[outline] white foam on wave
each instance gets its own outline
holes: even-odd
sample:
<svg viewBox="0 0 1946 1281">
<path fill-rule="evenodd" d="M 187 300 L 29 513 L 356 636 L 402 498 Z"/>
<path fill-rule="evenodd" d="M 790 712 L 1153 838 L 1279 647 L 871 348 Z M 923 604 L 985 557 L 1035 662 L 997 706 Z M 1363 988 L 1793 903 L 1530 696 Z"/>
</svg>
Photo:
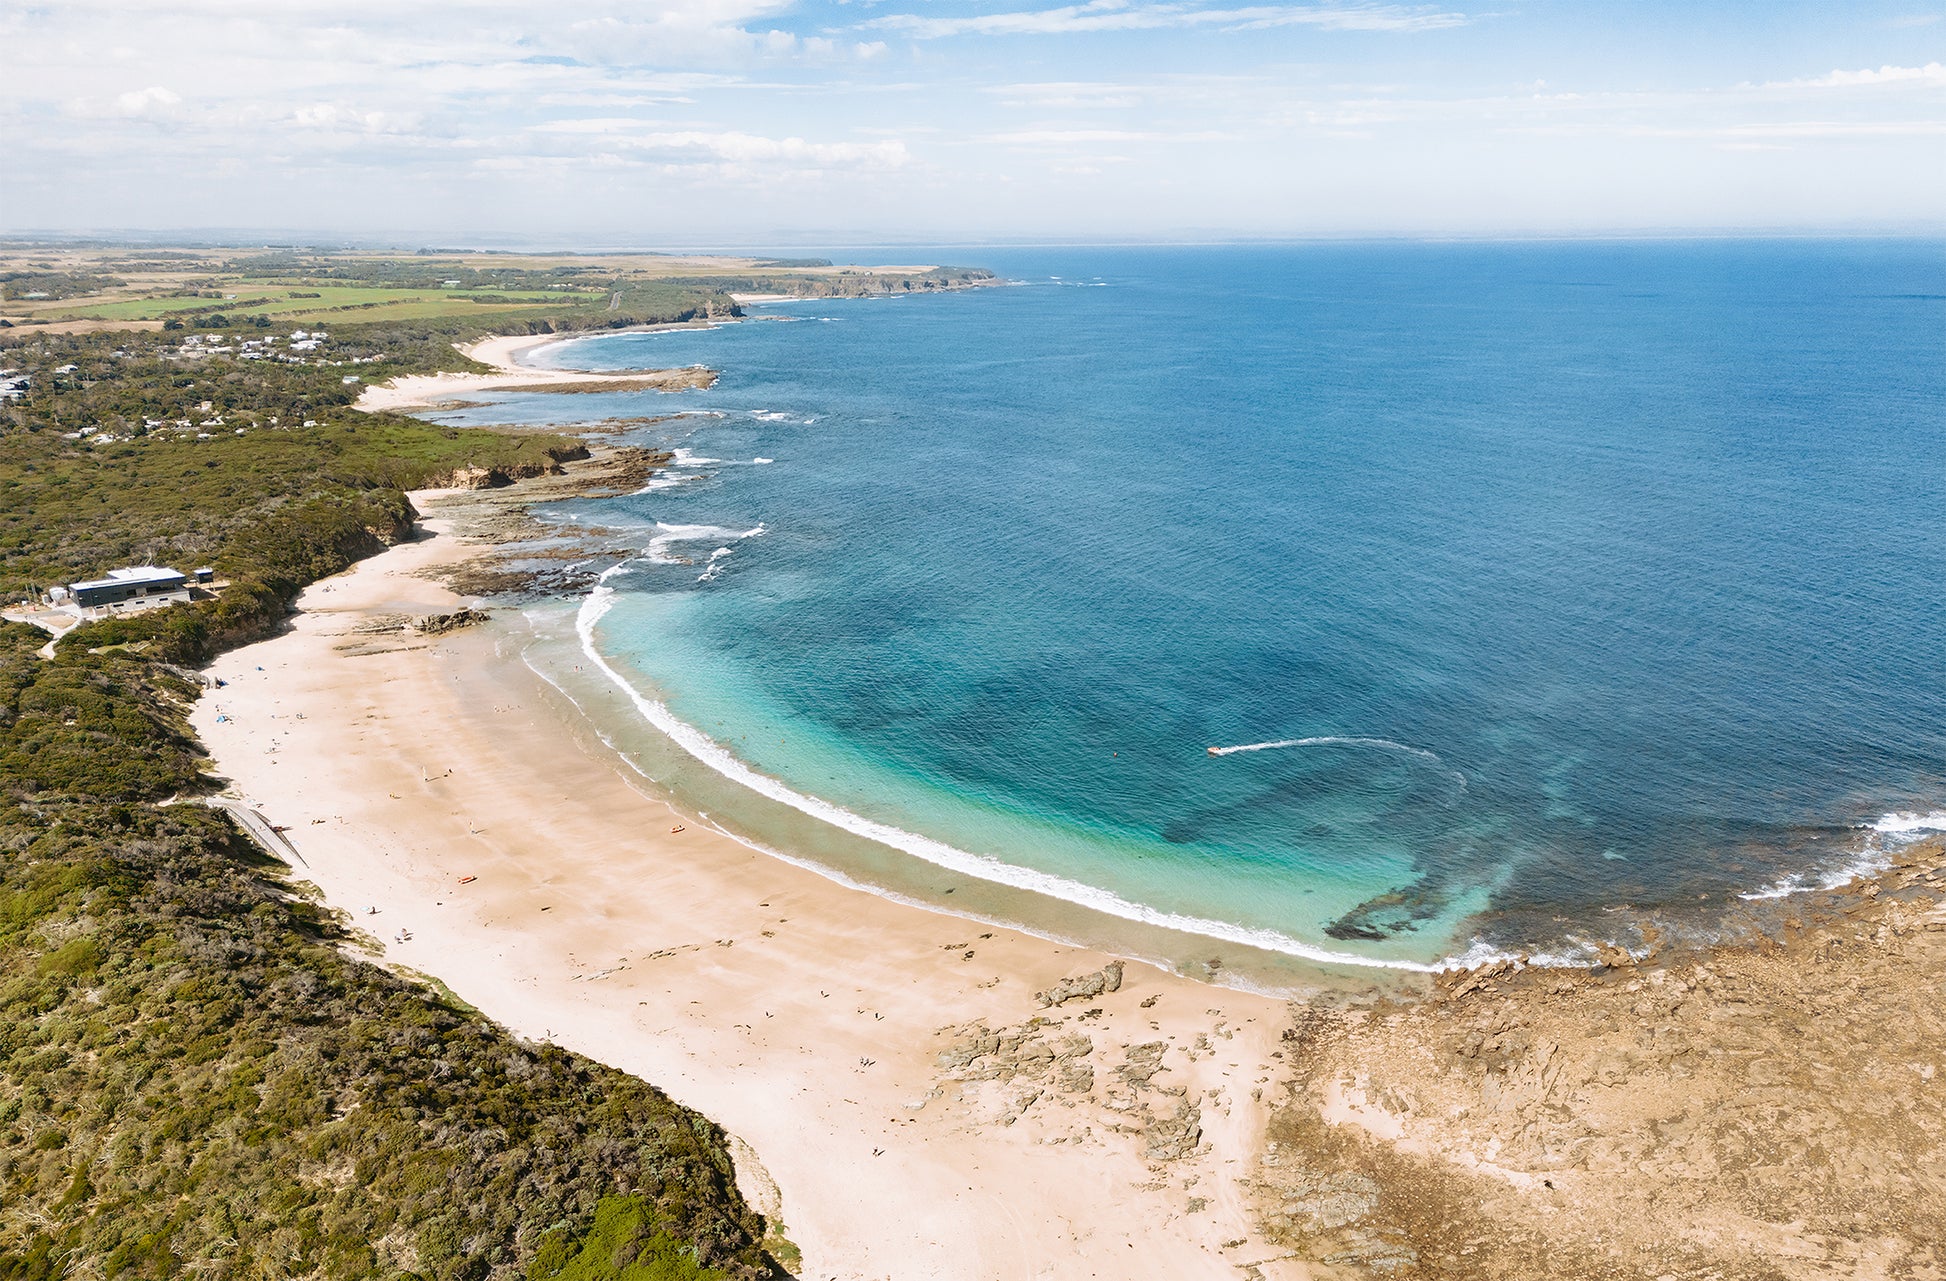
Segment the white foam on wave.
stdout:
<svg viewBox="0 0 1946 1281">
<path fill-rule="evenodd" d="M 1594 964 L 1598 955 L 1598 944 L 1571 937 L 1568 941 L 1573 947 L 1546 951 L 1514 951 L 1476 937 L 1465 950 L 1455 954 L 1442 964 L 1450 969 L 1468 970 L 1509 961 L 1526 968 L 1585 968 Z M 1638 959 L 1648 954 L 1648 948 L 1625 949 Z"/>
<path fill-rule="evenodd" d="M 706 480 L 708 478 L 700 475 L 668 475 L 664 474 L 653 477 L 639 489 L 633 492 L 631 496 L 638 496 L 678 487 L 698 481 Z"/>
<path fill-rule="evenodd" d="M 725 460 L 699 456 L 686 448 L 678 447 L 672 452 L 671 465 L 681 467 L 694 467 L 719 464 Z"/>
<path fill-rule="evenodd" d="M 694 758 L 729 780 L 825 823 L 961 874 L 1070 902 L 1118 918 L 1326 964 L 1427 973 L 1453 968 L 1456 962 L 1425 963 L 1374 958 L 1315 946 L 1280 932 L 1156 909 L 1124 898 L 1109 890 L 971 852 L 853 813 L 833 803 L 808 795 L 750 767 L 706 734 L 675 716 L 665 704 L 640 692 L 607 661 L 594 644 L 595 629 L 614 604 L 616 593 L 605 583 L 613 570 L 606 572 L 577 612 L 576 627 L 584 656 L 632 701 L 641 717 Z"/>
<path fill-rule="evenodd" d="M 1738 894 L 1739 898 L 1748 902 L 1781 898 L 1800 893 L 1812 893 L 1836 890 L 1859 879 L 1877 874 L 1889 867 L 1891 861 L 1885 850 L 1875 842 L 1868 842 L 1866 849 L 1856 858 L 1834 868 L 1790 873 L 1769 885 Z"/>
<path fill-rule="evenodd" d="M 752 465 L 766 465 L 773 464 L 776 460 L 766 457 L 756 457 L 751 460 Z"/>
<path fill-rule="evenodd" d="M 1946 811 L 1934 811 L 1924 814 L 1902 812 L 1885 815 L 1872 825 L 1874 831 L 1880 835 L 1909 838 L 1915 838 L 1926 833 L 1946 832 Z"/>
<path fill-rule="evenodd" d="M 1867 833 L 1862 847 L 1854 858 L 1833 868 L 1790 873 L 1769 885 L 1739 894 L 1739 898 L 1748 901 L 1775 899 L 1795 894 L 1831 891 L 1886 870 L 1892 863 L 1892 850 L 1933 833 L 1946 832 L 1946 811 L 1933 811 L 1928 813 L 1898 812 L 1887 814 L 1862 829 Z"/>
<path fill-rule="evenodd" d="M 700 524 L 674 524 L 658 521 L 655 526 L 657 533 L 648 541 L 644 558 L 653 563 L 662 564 L 688 564 L 688 560 L 671 556 L 668 550 L 677 543 L 699 541 L 736 541 L 764 535 L 767 527 L 762 523 L 751 529 L 739 531 L 719 526 Z"/>
<path fill-rule="evenodd" d="M 762 410 L 753 410 L 750 416 L 756 420 L 768 422 L 787 422 L 793 420 L 793 415 L 785 411 Z"/>
<path fill-rule="evenodd" d="M 705 571 L 698 577 L 697 582 L 706 582 L 714 580 L 718 575 L 722 567 L 723 560 L 734 553 L 735 549 L 731 547 L 725 546 L 716 548 L 709 557 Z"/>
</svg>

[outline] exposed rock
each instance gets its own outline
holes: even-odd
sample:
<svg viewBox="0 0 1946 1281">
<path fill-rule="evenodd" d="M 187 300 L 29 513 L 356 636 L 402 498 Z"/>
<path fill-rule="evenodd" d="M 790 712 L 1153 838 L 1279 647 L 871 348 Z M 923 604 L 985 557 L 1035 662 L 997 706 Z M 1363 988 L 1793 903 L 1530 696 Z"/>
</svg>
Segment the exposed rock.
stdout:
<svg viewBox="0 0 1946 1281">
<path fill-rule="evenodd" d="M 1946 1241 L 1938 1227 L 1946 1186 L 1940 1135 L 1946 1134 L 1946 1008 L 1938 1002 L 1946 940 L 1924 926 L 1946 913 L 1937 869 L 1946 865 L 1946 842 L 1935 838 L 1900 851 L 1903 861 L 1854 888 L 1745 908 L 1750 934 L 1692 948 L 1640 928 L 1646 956 L 1607 944 L 1581 969 L 1503 963 L 1437 977 L 1436 999 L 1359 1009 L 1298 1005 L 1280 1047 L 1295 1077 L 1253 1185 L 1265 1236 L 1337 1276 L 1395 1273 L 1454 1281 L 1611 1281 L 1619 1277 L 1714 1277 L 1724 1281 L 1819 1281 L 1823 1278 L 1946 1276 Z"/>
<path fill-rule="evenodd" d="M 1380 1205 L 1380 1187 L 1375 1181 L 1361 1174 L 1346 1172 L 1325 1173 L 1306 1170 L 1291 1173 L 1282 1180 L 1281 1199 L 1271 1213 L 1282 1220 L 1281 1227 L 1303 1234 L 1322 1233 L 1355 1224 L 1373 1214 Z"/>
<path fill-rule="evenodd" d="M 1612 969 L 1628 968 L 1635 965 L 1635 958 L 1625 949 L 1617 945 L 1603 944 L 1596 948 L 1596 957 L 1599 964 Z"/>
<path fill-rule="evenodd" d="M 1071 1034 L 1052 1041 L 1039 1034 L 1048 1028 L 1037 1019 L 1024 1026 L 995 1032 L 978 1023 L 962 1031 L 968 1033 L 936 1057 L 939 1064 L 953 1078 L 966 1081 L 985 1080 L 1010 1081 L 1020 1076 L 1033 1080 L 1051 1079 L 1062 1090 L 1076 1092 L 1092 1088 L 1093 1068 L 1076 1062 L 1092 1054 L 1095 1045 L 1087 1035 Z"/>
<path fill-rule="evenodd" d="M 1128 1047 L 1126 1061 L 1117 1071 L 1117 1075 L 1130 1085 L 1140 1087 L 1149 1085 L 1153 1076 L 1163 1069 L 1161 1063 L 1167 1047 L 1162 1041 Z"/>
<path fill-rule="evenodd" d="M 1123 962 L 1115 961 L 1094 972 L 1064 979 L 1050 988 L 1036 994 L 1036 1001 L 1043 1008 L 1058 1006 L 1070 1000 L 1090 998 L 1120 990 L 1123 977 Z"/>
<path fill-rule="evenodd" d="M 489 621 L 490 616 L 486 611 L 470 608 L 466 608 L 453 612 L 424 615 L 411 620 L 410 629 L 424 635 L 440 635 Z"/>
<path fill-rule="evenodd" d="M 1170 1116 L 1151 1119 L 1143 1128 L 1146 1158 L 1153 1161 L 1170 1161 L 1182 1159 L 1192 1154 L 1201 1138 L 1200 1106 L 1184 1100 Z"/>
</svg>

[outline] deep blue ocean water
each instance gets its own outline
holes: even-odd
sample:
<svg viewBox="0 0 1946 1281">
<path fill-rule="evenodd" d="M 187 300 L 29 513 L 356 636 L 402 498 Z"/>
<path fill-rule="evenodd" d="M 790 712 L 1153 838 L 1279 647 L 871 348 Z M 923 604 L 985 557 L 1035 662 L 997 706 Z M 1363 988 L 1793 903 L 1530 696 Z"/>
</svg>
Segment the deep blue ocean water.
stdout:
<svg viewBox="0 0 1946 1281">
<path fill-rule="evenodd" d="M 598 369 L 707 363 L 724 374 L 716 389 L 684 395 L 516 396 L 442 418 L 485 422 L 683 414 L 636 428 L 631 439 L 681 448 L 683 464 L 643 494 L 579 506 L 582 520 L 635 533 L 642 553 L 613 574 L 583 622 L 620 675 L 744 765 L 829 808 L 904 834 L 921 857 L 985 856 L 1054 893 L 1243 927 L 1278 945 L 1428 962 L 1477 939 L 1542 948 L 1597 934 L 1614 909 L 1702 915 L 1869 860 L 1902 827 L 1946 824 L 1946 257 L 1940 244 L 1781 241 L 945 251 L 940 260 L 990 266 L 1019 285 L 946 295 L 752 307 L 753 321 L 705 331 L 600 336 L 541 349 L 535 363 Z"/>
</svg>

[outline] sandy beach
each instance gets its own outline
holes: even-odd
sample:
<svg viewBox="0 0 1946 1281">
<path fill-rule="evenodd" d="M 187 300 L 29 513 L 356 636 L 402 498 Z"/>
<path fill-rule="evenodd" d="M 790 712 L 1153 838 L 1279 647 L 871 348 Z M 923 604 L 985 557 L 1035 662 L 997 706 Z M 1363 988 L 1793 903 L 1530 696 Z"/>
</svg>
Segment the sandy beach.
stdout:
<svg viewBox="0 0 1946 1281">
<path fill-rule="evenodd" d="M 307 589 L 288 633 L 220 658 L 193 720 L 236 804 L 290 843 L 295 872 L 362 931 L 385 964 L 431 978 L 519 1035 L 573 1049 L 652 1081 L 732 1133 L 743 1191 L 800 1250 L 804 1278 L 1332 1278 L 1396 1273 L 1462 1278 L 1702 1275 L 1778 1278 L 1921 1276 L 1946 1253 L 1932 1210 L 1946 1193 L 1939 978 L 1946 970 L 1946 842 L 1903 845 L 1880 877 L 1783 903 L 1720 946 L 1567 970 L 1499 966 L 1443 977 L 1432 993 L 1290 1002 L 1212 986 L 1127 960 L 877 896 L 743 846 L 648 790 L 571 703 L 520 658 L 534 631 L 511 610 L 483 625 L 428 635 L 409 620 L 474 604 L 437 580 L 491 558 L 474 496 L 420 494 L 424 535 Z"/>
<path fill-rule="evenodd" d="M 429 975 L 522 1036 L 558 1043 L 639 1075 L 721 1123 L 740 1141 L 742 1186 L 802 1251 L 806 1278 L 1233 1277 L 1250 1264 L 1270 1278 L 1312 1275 L 1252 1231 L 1248 1184 L 1282 1071 L 1284 1004 L 1127 964 L 1118 989 L 1044 1008 L 1035 996 L 1066 978 L 1102 973 L 1114 958 L 883 899 L 749 850 L 642 790 L 566 701 L 518 660 L 524 626 L 516 617 L 433 638 L 397 630 L 396 618 L 451 610 L 468 602 L 423 576 L 475 553 L 436 518 L 421 537 L 308 589 L 289 633 L 225 656 L 210 671 L 227 683 L 201 700 L 194 723 L 236 796 L 281 827 L 303 861 L 296 871 L 371 936 L 385 963 Z"/>
<path fill-rule="evenodd" d="M 573 335 L 546 334 L 491 337 L 459 348 L 463 354 L 497 371 L 483 374 L 451 373 L 406 376 L 365 388 L 354 407 L 367 412 L 396 411 L 423 408 L 482 392 L 535 391 L 683 390 L 710 386 L 717 376 L 714 371 L 702 368 L 598 373 L 537 368 L 518 364 L 520 354 Z"/>
</svg>

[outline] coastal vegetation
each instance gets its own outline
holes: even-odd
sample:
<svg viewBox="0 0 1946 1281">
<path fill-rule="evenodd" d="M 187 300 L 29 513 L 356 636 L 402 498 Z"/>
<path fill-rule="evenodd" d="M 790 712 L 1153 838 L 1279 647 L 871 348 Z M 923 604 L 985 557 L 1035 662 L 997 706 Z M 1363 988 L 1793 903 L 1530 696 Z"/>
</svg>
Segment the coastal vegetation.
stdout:
<svg viewBox="0 0 1946 1281">
<path fill-rule="evenodd" d="M 302 586 L 394 541 L 410 528 L 411 513 L 402 493 L 467 468 L 482 468 L 510 478 L 541 473 L 586 453 L 579 441 L 551 434 L 514 434 L 444 428 L 404 416 L 355 414 L 348 407 L 357 390 L 325 366 L 202 358 L 186 371 L 159 347 L 125 334 L 50 336 L 1 351 L 29 376 L 29 394 L 0 411 L 7 429 L 0 436 L 0 592 L 17 596 L 129 561 L 208 563 L 230 584 L 220 597 L 196 606 L 92 623 L 75 637 L 82 644 L 158 641 L 157 657 L 198 662 L 216 650 L 268 634 Z M 380 366 L 422 368 L 444 350 L 450 364 L 464 361 L 449 345 L 409 333 L 392 339 Z M 356 351 L 380 339 L 362 335 L 331 349 Z"/>
<path fill-rule="evenodd" d="M 462 473 L 508 478 L 550 472 L 587 451 L 571 437 L 440 428 L 411 418 L 350 412 L 364 379 L 472 365 L 451 344 L 484 332 L 453 319 L 340 326 L 299 352 L 289 342 L 244 348 L 263 327 L 228 316 L 217 343 L 192 346 L 174 332 L 0 330 L 0 364 L 16 393 L 0 404 L 0 580 L 10 596 L 135 560 L 213 565 L 226 586 L 212 599 L 79 626 L 43 659 L 45 634 L 18 623 L 0 624 L 0 1278 L 175 1275 L 472 1278 L 756 1278 L 782 1274 L 763 1244 L 765 1224 L 738 1196 L 723 1134 L 646 1083 L 552 1047 L 524 1043 L 457 1002 L 361 959 L 359 936 L 316 905 L 204 798 L 216 789 L 185 719 L 199 686 L 181 666 L 275 631 L 300 588 L 407 534 L 414 514 L 404 492 Z"/>
<path fill-rule="evenodd" d="M 223 815 L 190 800 L 210 788 L 183 717 L 195 686 L 154 663 L 68 648 L 51 662 L 35 657 L 41 634 L 10 623 L 0 630 L 0 1275 L 9 1278 L 200 1275 L 467 1278 L 511 1275 L 581 1250 L 606 1198 L 621 1198 L 642 1226 L 624 1243 L 647 1261 L 626 1275 L 657 1278 L 764 1277 L 775 1271 L 758 1244 L 763 1226 L 738 1198 L 720 1132 L 644 1083 L 554 1048 L 524 1044 L 460 1006 L 355 957 L 355 938 L 294 890 Z"/>
</svg>

